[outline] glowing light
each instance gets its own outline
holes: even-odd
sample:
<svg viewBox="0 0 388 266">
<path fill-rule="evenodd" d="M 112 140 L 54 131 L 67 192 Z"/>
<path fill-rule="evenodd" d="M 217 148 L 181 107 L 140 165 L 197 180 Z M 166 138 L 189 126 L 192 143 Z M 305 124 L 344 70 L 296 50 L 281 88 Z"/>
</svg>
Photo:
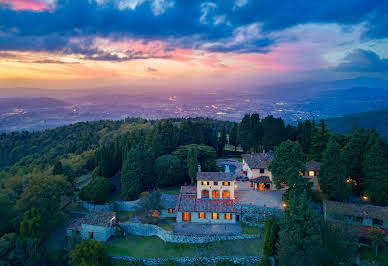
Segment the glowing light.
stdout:
<svg viewBox="0 0 388 266">
<path fill-rule="evenodd" d="M 287 203 L 283 202 L 282 206 L 284 207 L 282 208 L 286 208 L 288 206 Z"/>
<path fill-rule="evenodd" d="M 368 200 L 368 196 L 365 195 L 361 198 L 366 201 Z"/>
</svg>

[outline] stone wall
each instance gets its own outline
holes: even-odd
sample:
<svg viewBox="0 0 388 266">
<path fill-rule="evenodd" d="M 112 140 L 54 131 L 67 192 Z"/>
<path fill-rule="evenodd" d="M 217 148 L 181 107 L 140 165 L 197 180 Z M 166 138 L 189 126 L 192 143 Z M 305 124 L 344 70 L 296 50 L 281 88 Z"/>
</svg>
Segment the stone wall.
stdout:
<svg viewBox="0 0 388 266">
<path fill-rule="evenodd" d="M 111 259 L 114 260 L 137 261 L 143 261 L 143 265 L 159 265 L 169 260 L 175 261 L 182 265 L 190 265 L 196 262 L 200 262 L 205 265 L 212 265 L 219 261 L 226 260 L 231 261 L 236 264 L 243 265 L 255 265 L 261 261 L 262 257 L 260 256 L 228 256 L 206 257 L 188 257 L 166 258 L 140 258 L 124 256 L 112 256 Z"/>
<path fill-rule="evenodd" d="M 123 222 L 125 223 L 120 223 L 120 227 L 128 233 L 133 235 L 144 236 L 157 236 L 166 242 L 179 243 L 206 243 L 223 240 L 251 239 L 261 237 L 257 235 L 248 235 L 226 236 L 195 236 L 177 235 L 172 232 L 165 230 L 158 226 L 149 224 L 145 224 L 128 222 Z"/>
<path fill-rule="evenodd" d="M 100 205 L 89 203 L 85 201 L 81 201 L 81 203 L 82 207 L 90 211 L 93 210 L 113 210 L 114 208 L 113 204 L 107 203 L 103 205 Z"/>
<path fill-rule="evenodd" d="M 283 212 L 283 210 L 279 209 L 264 207 L 257 206 L 255 205 L 248 205 L 234 204 L 234 208 L 241 210 L 241 215 L 243 223 L 244 222 L 264 222 L 269 216 L 273 216 L 273 215 L 277 216 L 281 216 Z"/>
<path fill-rule="evenodd" d="M 93 235 L 93 239 L 99 241 L 105 242 L 106 241 L 113 235 L 115 231 L 115 227 L 100 226 L 94 225 L 82 224 L 81 233 L 82 239 L 86 239 L 90 237 L 90 234 L 92 231 Z"/>
<path fill-rule="evenodd" d="M 114 210 L 117 211 L 134 211 L 139 203 L 139 200 L 134 200 L 136 201 L 115 201 L 114 204 Z"/>
</svg>

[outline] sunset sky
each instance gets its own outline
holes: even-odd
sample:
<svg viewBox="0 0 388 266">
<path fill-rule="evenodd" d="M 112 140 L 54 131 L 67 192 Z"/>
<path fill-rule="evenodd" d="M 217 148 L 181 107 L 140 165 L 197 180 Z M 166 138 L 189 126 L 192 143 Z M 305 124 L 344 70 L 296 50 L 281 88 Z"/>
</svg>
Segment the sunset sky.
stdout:
<svg viewBox="0 0 388 266">
<path fill-rule="evenodd" d="M 249 88 L 267 84 L 311 80 L 334 80 L 364 76 L 388 78 L 388 0 L 329 0 L 325 1 L 303 0 L 284 1 L 276 0 L 231 0 L 211 1 L 189 0 L 0 0 L 0 98 L 2 88 L 20 87 L 57 89 L 78 88 L 125 87 L 129 90 L 141 87 L 164 89 L 175 88 L 206 89 L 220 89 Z"/>
</svg>

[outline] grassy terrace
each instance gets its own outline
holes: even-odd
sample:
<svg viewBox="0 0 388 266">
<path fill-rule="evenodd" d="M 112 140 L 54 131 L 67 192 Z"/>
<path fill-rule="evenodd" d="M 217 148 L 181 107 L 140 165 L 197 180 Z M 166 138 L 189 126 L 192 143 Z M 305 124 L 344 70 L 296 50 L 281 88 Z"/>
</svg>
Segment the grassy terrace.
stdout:
<svg viewBox="0 0 388 266">
<path fill-rule="evenodd" d="M 124 238 L 114 238 L 107 243 L 108 255 L 141 257 L 182 257 L 186 256 L 190 257 L 201 256 L 248 256 L 261 255 L 261 239 L 246 239 L 242 240 L 220 241 L 204 244 L 191 244 L 171 243 L 167 243 L 157 237 L 150 237 L 128 236 Z"/>
</svg>

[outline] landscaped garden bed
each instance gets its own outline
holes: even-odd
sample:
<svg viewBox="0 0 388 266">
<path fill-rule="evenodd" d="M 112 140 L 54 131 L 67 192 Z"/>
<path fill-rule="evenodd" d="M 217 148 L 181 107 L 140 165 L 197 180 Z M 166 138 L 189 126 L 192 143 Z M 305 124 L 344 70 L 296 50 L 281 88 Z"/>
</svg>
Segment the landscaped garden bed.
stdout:
<svg viewBox="0 0 388 266">
<path fill-rule="evenodd" d="M 125 256 L 149 258 L 154 257 L 195 257 L 218 256 L 256 256 L 261 255 L 261 240 L 257 239 L 230 240 L 226 241 L 219 241 L 203 244 L 193 244 L 171 243 L 164 242 L 164 241 L 157 237 L 128 236 L 123 238 L 114 238 L 107 243 L 108 253 L 111 256 Z"/>
</svg>

